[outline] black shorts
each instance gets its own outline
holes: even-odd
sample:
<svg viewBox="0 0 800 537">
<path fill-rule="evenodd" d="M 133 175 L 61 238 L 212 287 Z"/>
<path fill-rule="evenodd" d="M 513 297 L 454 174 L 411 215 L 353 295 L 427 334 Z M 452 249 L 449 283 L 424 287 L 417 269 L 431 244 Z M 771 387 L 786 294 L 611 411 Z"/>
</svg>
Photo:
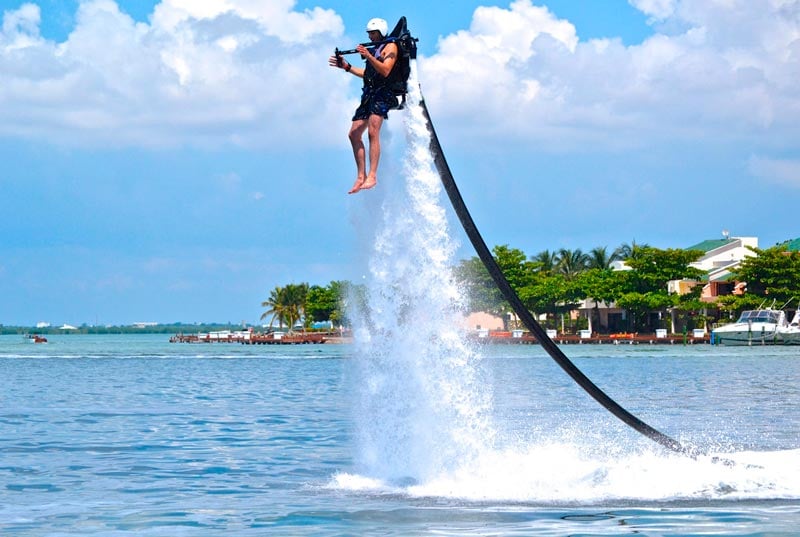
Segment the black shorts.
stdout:
<svg viewBox="0 0 800 537">
<path fill-rule="evenodd" d="M 364 88 L 361 102 L 352 119 L 353 121 L 366 119 L 371 115 L 379 115 L 386 119 L 388 118 L 388 111 L 399 106 L 399 102 L 396 96 L 389 89 L 383 88 L 374 89 Z"/>
</svg>

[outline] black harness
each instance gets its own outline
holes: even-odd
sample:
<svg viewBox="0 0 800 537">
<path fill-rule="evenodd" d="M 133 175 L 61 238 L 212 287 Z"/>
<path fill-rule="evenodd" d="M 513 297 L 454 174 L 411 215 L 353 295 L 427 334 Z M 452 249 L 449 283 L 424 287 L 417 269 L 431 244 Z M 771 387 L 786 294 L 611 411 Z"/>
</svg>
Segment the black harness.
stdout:
<svg viewBox="0 0 800 537">
<path fill-rule="evenodd" d="M 364 73 L 364 92 L 374 95 L 385 92 L 390 93 L 396 97 L 402 98 L 402 102 L 397 106 L 402 109 L 402 104 L 405 100 L 407 76 L 403 67 L 403 58 L 396 38 L 389 38 L 382 43 L 380 47 L 376 48 L 373 55 L 379 62 L 383 63 L 382 52 L 387 43 L 396 43 L 398 50 L 394 65 L 388 76 L 384 77 L 379 74 L 371 62 L 367 61 Z"/>
</svg>

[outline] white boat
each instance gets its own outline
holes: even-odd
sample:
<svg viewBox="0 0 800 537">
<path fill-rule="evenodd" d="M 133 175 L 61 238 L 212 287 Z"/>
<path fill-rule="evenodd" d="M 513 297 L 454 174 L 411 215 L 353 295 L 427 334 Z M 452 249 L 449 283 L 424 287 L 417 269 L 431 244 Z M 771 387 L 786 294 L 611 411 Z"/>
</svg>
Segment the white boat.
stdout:
<svg viewBox="0 0 800 537">
<path fill-rule="evenodd" d="M 800 345 L 800 306 L 798 308 L 789 324 L 783 327 L 778 327 L 778 338 L 782 344 L 789 345 Z"/>
<path fill-rule="evenodd" d="M 767 309 L 749 310 L 744 311 L 736 322 L 717 327 L 712 332 L 712 340 L 715 344 L 730 345 L 755 345 L 780 344 L 784 342 L 780 338 L 780 331 L 788 327 L 786 316 L 782 310 Z"/>
</svg>

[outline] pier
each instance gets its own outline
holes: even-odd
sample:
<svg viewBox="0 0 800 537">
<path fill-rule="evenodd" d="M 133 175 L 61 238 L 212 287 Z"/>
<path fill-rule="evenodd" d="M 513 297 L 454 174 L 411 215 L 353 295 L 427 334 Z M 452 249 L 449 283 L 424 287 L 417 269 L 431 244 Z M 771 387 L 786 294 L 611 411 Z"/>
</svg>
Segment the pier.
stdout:
<svg viewBox="0 0 800 537">
<path fill-rule="evenodd" d="M 172 343 L 231 343 L 247 345 L 287 345 L 310 344 L 339 344 L 352 342 L 352 336 L 349 331 L 307 332 L 297 332 L 285 333 L 281 332 L 259 333 L 249 331 L 231 332 L 218 332 L 191 334 L 176 334 L 169 339 Z M 586 344 L 630 345 L 681 345 L 710 344 L 709 334 L 697 333 L 684 334 L 649 334 L 630 333 L 602 335 L 598 334 L 554 334 L 549 337 L 559 345 Z M 517 331 L 489 331 L 481 333 L 472 333 L 465 336 L 468 340 L 482 344 L 538 345 L 537 339 L 528 333 Z"/>
<path fill-rule="evenodd" d="M 595 334 L 555 334 L 550 336 L 553 341 L 560 345 L 579 344 L 643 345 L 710 344 L 710 338 L 709 334 L 650 334 L 629 333 L 625 334 L 611 334 L 607 335 Z M 502 331 L 490 331 L 489 333 L 469 336 L 471 340 L 484 344 L 538 344 L 537 339 L 528 333 L 518 333 Z"/>
<path fill-rule="evenodd" d="M 198 344 L 223 343 L 233 343 L 247 345 L 286 345 L 309 344 L 342 343 L 349 339 L 348 333 L 344 336 L 339 332 L 300 332 L 286 333 L 280 332 L 258 333 L 250 331 L 240 331 L 234 332 L 224 331 L 218 332 L 191 334 L 177 334 L 171 337 L 169 341 L 173 343 L 194 343 Z"/>
</svg>

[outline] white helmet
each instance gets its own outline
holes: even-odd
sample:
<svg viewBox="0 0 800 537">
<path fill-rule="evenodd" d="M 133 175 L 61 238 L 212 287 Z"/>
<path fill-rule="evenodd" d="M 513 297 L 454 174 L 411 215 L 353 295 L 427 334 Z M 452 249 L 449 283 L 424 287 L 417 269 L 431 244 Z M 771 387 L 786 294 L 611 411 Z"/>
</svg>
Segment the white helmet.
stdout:
<svg viewBox="0 0 800 537">
<path fill-rule="evenodd" d="M 382 37 L 386 37 L 388 33 L 388 24 L 386 20 L 379 18 L 373 18 L 367 23 L 366 28 L 366 32 L 377 30 L 380 32 Z"/>
</svg>

